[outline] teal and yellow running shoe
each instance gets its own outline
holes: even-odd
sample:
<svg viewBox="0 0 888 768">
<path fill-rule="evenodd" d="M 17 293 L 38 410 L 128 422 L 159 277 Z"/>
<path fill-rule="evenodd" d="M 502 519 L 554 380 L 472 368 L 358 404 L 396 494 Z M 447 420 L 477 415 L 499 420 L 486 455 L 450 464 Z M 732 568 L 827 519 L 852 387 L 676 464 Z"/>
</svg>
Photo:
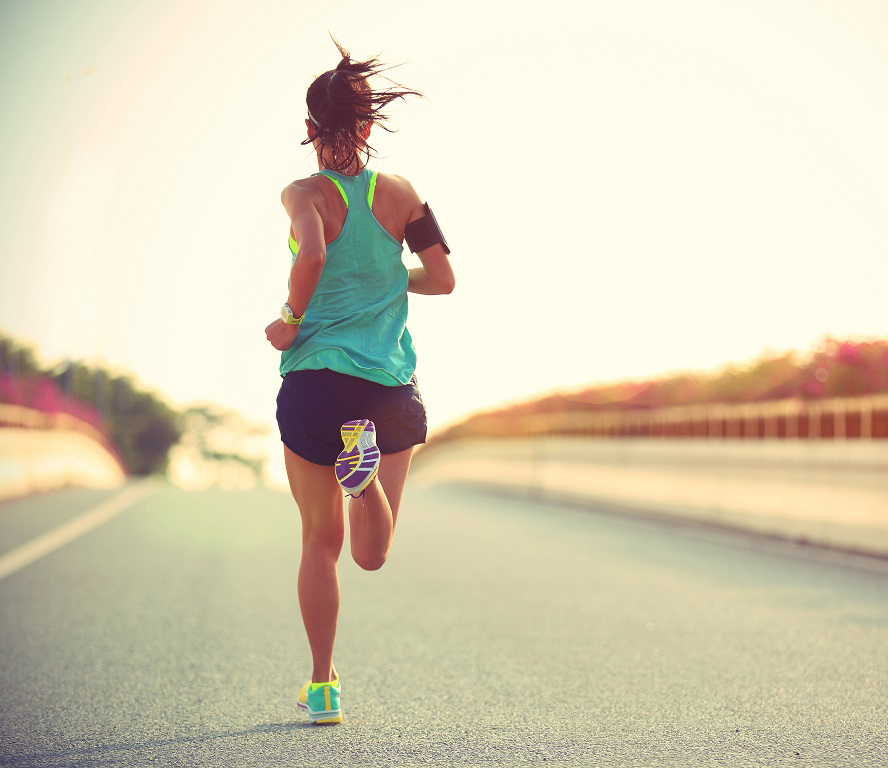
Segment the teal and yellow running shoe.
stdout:
<svg viewBox="0 0 888 768">
<path fill-rule="evenodd" d="M 371 420 L 364 419 L 347 422 L 341 426 L 341 435 L 345 448 L 339 455 L 335 464 L 335 472 L 337 480 L 345 492 L 355 497 L 361 495 L 377 474 L 380 461 L 380 452 L 375 442 L 375 426 Z"/>
<path fill-rule="evenodd" d="M 297 706 L 306 711 L 312 723 L 325 724 L 341 723 L 343 719 L 340 703 L 341 687 L 340 682 L 338 678 L 330 682 L 315 683 L 309 682 L 305 684 L 298 695 Z"/>
</svg>

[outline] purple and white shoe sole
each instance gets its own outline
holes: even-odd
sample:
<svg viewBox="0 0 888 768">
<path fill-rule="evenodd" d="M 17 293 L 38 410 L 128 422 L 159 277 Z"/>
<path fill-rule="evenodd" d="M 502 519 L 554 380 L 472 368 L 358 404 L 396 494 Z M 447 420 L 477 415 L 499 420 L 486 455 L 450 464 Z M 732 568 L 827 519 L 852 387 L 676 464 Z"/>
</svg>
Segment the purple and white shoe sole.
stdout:
<svg viewBox="0 0 888 768">
<path fill-rule="evenodd" d="M 342 425 L 341 432 L 344 448 L 336 460 L 335 467 L 336 478 L 342 488 L 352 496 L 357 496 L 366 488 L 377 474 L 381 454 L 375 443 L 375 426 L 372 421 L 364 419 L 348 422 Z"/>
</svg>

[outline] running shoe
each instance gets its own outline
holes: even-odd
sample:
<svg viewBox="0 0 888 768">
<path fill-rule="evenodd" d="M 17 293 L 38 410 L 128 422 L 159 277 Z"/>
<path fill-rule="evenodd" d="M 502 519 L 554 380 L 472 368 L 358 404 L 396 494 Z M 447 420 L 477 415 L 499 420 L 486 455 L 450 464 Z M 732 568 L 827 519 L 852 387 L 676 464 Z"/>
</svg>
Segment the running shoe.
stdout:
<svg viewBox="0 0 888 768">
<path fill-rule="evenodd" d="M 341 426 L 341 435 L 345 448 L 339 455 L 335 464 L 335 471 L 337 480 L 346 493 L 356 497 L 360 495 L 377 475 L 380 459 L 380 452 L 375 442 L 375 427 L 372 421 L 365 419 L 346 422 Z"/>
<path fill-rule="evenodd" d="M 317 683 L 307 682 L 302 688 L 297 699 L 297 706 L 307 712 L 309 718 L 312 723 L 327 724 L 341 723 L 343 719 L 340 703 L 341 687 L 338 677 L 334 681 Z"/>
</svg>

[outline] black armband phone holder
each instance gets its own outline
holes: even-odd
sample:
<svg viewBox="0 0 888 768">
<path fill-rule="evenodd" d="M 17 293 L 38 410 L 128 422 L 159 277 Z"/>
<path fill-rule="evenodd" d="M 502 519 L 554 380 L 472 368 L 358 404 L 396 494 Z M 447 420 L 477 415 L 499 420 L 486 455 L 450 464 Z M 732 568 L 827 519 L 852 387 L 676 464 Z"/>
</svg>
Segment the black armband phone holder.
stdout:
<svg viewBox="0 0 888 768">
<path fill-rule="evenodd" d="M 441 244 L 449 256 L 450 250 L 429 205 L 425 202 L 424 207 L 426 214 L 420 218 L 408 224 L 405 230 L 405 239 L 411 252 L 417 253 L 436 244 Z"/>
</svg>

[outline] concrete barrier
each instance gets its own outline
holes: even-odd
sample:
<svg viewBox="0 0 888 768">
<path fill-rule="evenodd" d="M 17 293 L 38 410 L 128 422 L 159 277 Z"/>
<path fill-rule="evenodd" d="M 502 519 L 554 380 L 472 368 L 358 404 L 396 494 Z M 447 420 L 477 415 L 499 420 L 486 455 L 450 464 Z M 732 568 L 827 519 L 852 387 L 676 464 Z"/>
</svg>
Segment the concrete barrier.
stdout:
<svg viewBox="0 0 888 768">
<path fill-rule="evenodd" d="M 80 431 L 7 428 L 0 428 L 0 500 L 71 486 L 102 488 L 116 487 L 125 483 L 125 475 L 117 459 L 100 443 Z"/>
<path fill-rule="evenodd" d="M 797 440 L 599 439 L 591 438 L 540 437 L 508 439 L 470 439 L 433 447 L 418 454 L 411 477 L 416 482 L 428 484 L 461 482 L 479 484 L 509 493 L 589 505 L 604 504 L 647 515 L 724 526 L 846 550 L 888 557 L 888 440 L 813 441 Z"/>
</svg>

